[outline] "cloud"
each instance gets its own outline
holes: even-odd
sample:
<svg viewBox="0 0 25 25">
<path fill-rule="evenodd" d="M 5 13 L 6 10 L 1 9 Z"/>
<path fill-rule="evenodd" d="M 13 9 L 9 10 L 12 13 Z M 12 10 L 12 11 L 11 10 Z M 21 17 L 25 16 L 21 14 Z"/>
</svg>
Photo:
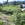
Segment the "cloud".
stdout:
<svg viewBox="0 0 25 25">
<path fill-rule="evenodd" d="M 23 0 L 16 0 L 19 1 L 25 1 Z"/>
<path fill-rule="evenodd" d="M 18 0 L 9 0 L 9 2 L 16 1 Z"/>
<path fill-rule="evenodd" d="M 9 2 L 16 1 L 25 1 L 23 0 L 8 0 Z M 0 2 L 4 3 L 2 2 L 4 1 L 8 1 L 6 0 L 0 0 Z"/>
<path fill-rule="evenodd" d="M 3 1 L 8 1 L 6 0 L 0 0 L 1 3 L 3 3 Z"/>
</svg>

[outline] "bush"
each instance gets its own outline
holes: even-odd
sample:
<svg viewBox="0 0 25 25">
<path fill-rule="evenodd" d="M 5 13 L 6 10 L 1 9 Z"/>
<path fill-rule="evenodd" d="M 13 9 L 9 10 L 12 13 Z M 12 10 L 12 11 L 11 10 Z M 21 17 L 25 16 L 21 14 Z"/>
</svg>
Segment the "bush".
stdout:
<svg viewBox="0 0 25 25">
<path fill-rule="evenodd" d="M 0 21 L 0 25 L 3 25 L 3 23 L 4 22 Z"/>
<path fill-rule="evenodd" d="M 2 11 L 2 7 L 0 5 L 0 11 Z"/>
</svg>

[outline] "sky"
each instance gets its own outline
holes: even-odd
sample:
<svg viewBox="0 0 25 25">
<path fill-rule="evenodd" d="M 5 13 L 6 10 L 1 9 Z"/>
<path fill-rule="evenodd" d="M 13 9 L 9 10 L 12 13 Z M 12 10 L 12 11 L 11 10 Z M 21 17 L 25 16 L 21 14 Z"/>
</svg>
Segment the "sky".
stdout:
<svg viewBox="0 0 25 25">
<path fill-rule="evenodd" d="M 18 1 L 25 1 L 25 0 L 10 0 L 7 2 Z M 2 3 L 5 1 L 8 1 L 6 0 L 0 0 L 1 4 Z"/>
<path fill-rule="evenodd" d="M 16 0 L 19 1 L 25 1 L 23 0 Z"/>
</svg>

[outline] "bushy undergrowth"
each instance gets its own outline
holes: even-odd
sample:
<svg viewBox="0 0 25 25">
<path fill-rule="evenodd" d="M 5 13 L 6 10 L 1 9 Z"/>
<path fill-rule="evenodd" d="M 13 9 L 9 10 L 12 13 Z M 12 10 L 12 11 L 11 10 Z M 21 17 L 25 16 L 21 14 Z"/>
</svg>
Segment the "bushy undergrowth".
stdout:
<svg viewBox="0 0 25 25">
<path fill-rule="evenodd" d="M 2 8 L 0 7 L 1 12 L 2 11 L 4 10 L 9 11 L 13 11 L 13 16 L 12 14 L 9 18 L 9 21 L 16 22 L 16 20 L 19 19 L 18 21 L 20 22 L 21 20 L 20 21 L 21 16 L 25 16 L 24 12 L 23 14 L 20 8 L 16 6 L 12 7 L 14 6 L 8 6 L 10 7 L 6 6 Z M 16 23 L 16 24 L 17 24 L 18 23 Z"/>
<path fill-rule="evenodd" d="M 3 23 L 4 22 L 0 21 L 0 25 L 3 25 Z"/>
</svg>

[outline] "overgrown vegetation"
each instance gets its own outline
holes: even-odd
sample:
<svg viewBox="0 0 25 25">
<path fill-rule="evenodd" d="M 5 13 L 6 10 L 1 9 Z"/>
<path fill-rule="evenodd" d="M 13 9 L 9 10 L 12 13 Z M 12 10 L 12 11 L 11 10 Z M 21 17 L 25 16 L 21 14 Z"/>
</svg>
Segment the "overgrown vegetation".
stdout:
<svg viewBox="0 0 25 25">
<path fill-rule="evenodd" d="M 10 5 L 12 6 L 7 7 L 9 6 L 6 6 L 2 8 L 0 6 L 0 11 L 5 11 L 3 10 L 8 11 L 13 11 L 13 14 L 9 16 L 11 17 L 8 16 L 8 20 L 11 22 L 15 22 L 16 24 L 17 25 L 18 24 L 19 25 L 21 20 L 21 18 L 20 20 L 21 16 L 25 16 L 25 13 L 21 11 L 21 10 L 20 6 L 14 6 Z M 2 15 L 1 14 L 1 16 L 2 16 Z M 18 22 L 18 23 L 17 24 L 17 22 Z"/>
<path fill-rule="evenodd" d="M 4 22 L 0 21 L 0 25 L 3 25 L 3 23 Z"/>
</svg>

